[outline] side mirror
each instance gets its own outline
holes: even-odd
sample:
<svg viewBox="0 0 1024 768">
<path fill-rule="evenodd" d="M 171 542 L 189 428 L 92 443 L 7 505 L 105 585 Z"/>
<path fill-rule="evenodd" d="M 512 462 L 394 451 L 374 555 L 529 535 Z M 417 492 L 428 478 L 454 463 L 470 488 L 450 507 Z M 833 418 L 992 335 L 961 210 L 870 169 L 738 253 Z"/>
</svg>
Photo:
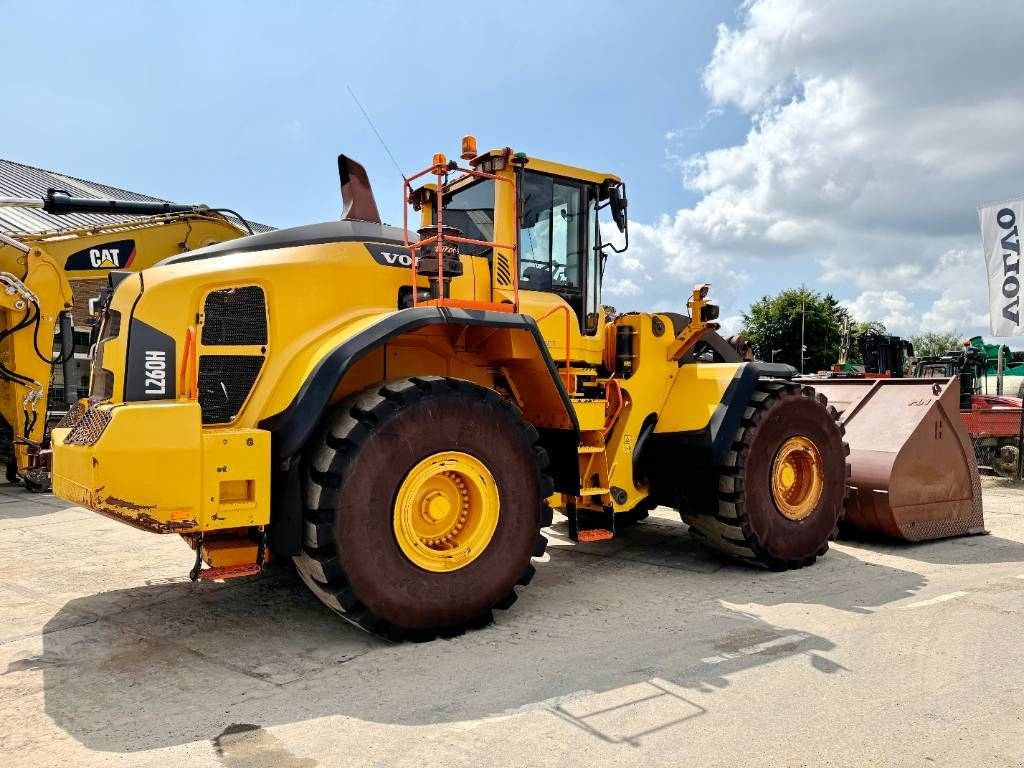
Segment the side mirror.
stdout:
<svg viewBox="0 0 1024 768">
<path fill-rule="evenodd" d="M 617 227 L 620 232 L 625 232 L 627 224 L 627 215 L 628 201 L 625 194 L 625 185 L 621 183 L 613 186 L 609 190 L 609 200 L 612 217 Z"/>
</svg>

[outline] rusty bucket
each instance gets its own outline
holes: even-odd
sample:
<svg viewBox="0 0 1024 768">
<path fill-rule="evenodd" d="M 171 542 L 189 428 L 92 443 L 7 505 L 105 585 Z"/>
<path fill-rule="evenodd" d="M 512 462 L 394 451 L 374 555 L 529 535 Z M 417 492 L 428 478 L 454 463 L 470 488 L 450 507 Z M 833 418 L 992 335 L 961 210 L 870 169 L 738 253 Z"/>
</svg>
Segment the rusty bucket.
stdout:
<svg viewBox="0 0 1024 768">
<path fill-rule="evenodd" d="M 841 414 L 850 450 L 851 490 L 846 503 L 846 523 L 855 529 L 909 541 L 922 541 L 984 532 L 981 487 L 974 451 L 959 414 L 959 384 L 957 379 L 879 379 L 816 380 L 813 384 Z"/>
</svg>

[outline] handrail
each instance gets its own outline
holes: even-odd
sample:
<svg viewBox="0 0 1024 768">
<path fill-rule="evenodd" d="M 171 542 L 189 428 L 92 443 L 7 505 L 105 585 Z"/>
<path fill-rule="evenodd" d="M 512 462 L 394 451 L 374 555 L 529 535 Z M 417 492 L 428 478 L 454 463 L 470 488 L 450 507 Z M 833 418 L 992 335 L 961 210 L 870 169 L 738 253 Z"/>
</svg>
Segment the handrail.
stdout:
<svg viewBox="0 0 1024 768">
<path fill-rule="evenodd" d="M 571 315 L 569 306 L 565 304 L 561 304 L 554 307 L 543 315 L 535 319 L 538 324 L 543 320 L 559 311 L 563 311 L 566 317 L 565 330 L 566 364 L 565 371 L 567 392 L 571 394 L 572 388 L 571 382 L 572 380 L 570 371 L 571 365 Z"/>
<path fill-rule="evenodd" d="M 517 198 L 515 179 L 460 166 L 453 162 L 449 164 L 443 154 L 437 154 L 431 166 L 403 180 L 403 231 L 404 245 L 410 254 L 412 274 L 412 306 L 419 306 L 418 273 L 418 249 L 437 243 L 438 261 L 437 282 L 440 294 L 434 303 L 440 306 L 459 306 L 460 302 L 444 296 L 444 270 L 443 247 L 445 242 L 450 242 L 512 251 L 517 267 L 513 272 L 513 312 L 519 312 L 518 245 L 486 241 L 443 234 L 443 200 L 445 187 L 450 186 L 446 180 L 449 174 L 453 172 L 463 174 L 454 181 L 458 181 L 468 176 L 513 184 L 513 198 Z M 436 203 L 434 210 L 434 226 L 437 234 L 414 243 L 409 241 L 408 209 L 410 204 L 411 182 L 428 174 L 434 174 L 437 178 Z M 518 207 L 514 227 L 518 230 Z"/>
<path fill-rule="evenodd" d="M 178 395 L 187 399 L 196 399 L 197 382 L 195 387 L 191 386 L 197 371 L 193 371 L 193 377 L 188 376 L 189 369 L 197 367 L 196 360 L 197 344 L 195 339 L 196 333 L 195 326 L 187 326 L 183 348 L 181 367 L 179 375 L 179 386 Z"/>
</svg>

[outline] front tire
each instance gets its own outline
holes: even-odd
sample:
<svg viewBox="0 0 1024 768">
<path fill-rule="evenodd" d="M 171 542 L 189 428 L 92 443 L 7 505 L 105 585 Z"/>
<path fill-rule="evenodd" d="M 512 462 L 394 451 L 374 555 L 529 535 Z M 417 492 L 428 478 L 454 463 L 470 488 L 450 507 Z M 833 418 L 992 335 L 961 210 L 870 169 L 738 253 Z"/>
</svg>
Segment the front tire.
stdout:
<svg viewBox="0 0 1024 768">
<path fill-rule="evenodd" d="M 438 377 L 416 377 L 374 386 L 333 409 L 325 418 L 318 438 L 307 457 L 305 476 L 304 552 L 294 559 L 301 578 L 328 607 L 362 628 L 389 639 L 425 640 L 489 623 L 492 608 L 506 608 L 515 601 L 515 586 L 529 583 L 534 571 L 530 558 L 543 554 L 546 541 L 539 528 L 550 523 L 550 511 L 542 502 L 551 492 L 551 481 L 542 473 L 548 461 L 535 428 L 523 421 L 517 408 L 493 391 L 465 381 Z"/>
<path fill-rule="evenodd" d="M 694 514 L 684 510 L 683 519 L 691 526 L 691 533 L 705 544 L 732 557 L 777 571 L 808 566 L 826 552 L 842 516 L 850 470 L 847 460 L 849 448 L 843 439 L 844 430 L 837 413 L 815 389 L 792 382 L 769 380 L 759 382 L 718 474 L 717 508 L 714 514 Z"/>
</svg>

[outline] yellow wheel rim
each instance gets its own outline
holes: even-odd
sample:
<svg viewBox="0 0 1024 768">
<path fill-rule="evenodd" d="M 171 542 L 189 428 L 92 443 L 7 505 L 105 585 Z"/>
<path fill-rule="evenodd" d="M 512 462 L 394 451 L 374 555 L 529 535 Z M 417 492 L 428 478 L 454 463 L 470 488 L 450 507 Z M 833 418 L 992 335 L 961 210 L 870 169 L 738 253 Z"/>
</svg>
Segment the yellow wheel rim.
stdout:
<svg viewBox="0 0 1024 768">
<path fill-rule="evenodd" d="M 787 439 L 777 453 L 772 465 L 771 484 L 773 500 L 780 513 L 789 520 L 798 521 L 808 517 L 816 507 L 822 496 L 824 484 L 822 460 L 818 449 L 810 439 L 800 436 Z"/>
<path fill-rule="evenodd" d="M 492 474 L 481 461 L 466 453 L 455 451 L 445 451 L 431 455 L 414 466 L 399 487 L 394 506 L 394 534 L 403 554 L 415 565 L 432 572 L 449 572 L 466 566 L 478 557 L 490 543 L 497 526 L 499 515 L 499 496 Z"/>
</svg>

